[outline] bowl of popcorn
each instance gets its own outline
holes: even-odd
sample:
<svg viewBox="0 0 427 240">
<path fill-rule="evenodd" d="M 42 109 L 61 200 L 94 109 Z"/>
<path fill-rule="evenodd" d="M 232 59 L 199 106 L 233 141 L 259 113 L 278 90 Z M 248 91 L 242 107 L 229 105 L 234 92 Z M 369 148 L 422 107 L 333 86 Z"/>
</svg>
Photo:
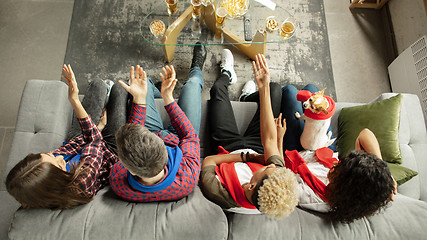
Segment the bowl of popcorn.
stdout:
<svg viewBox="0 0 427 240">
<path fill-rule="evenodd" d="M 237 18 L 241 17 L 248 11 L 249 5 L 249 0 L 222 0 L 221 3 L 221 7 L 225 8 L 227 11 L 227 17 L 232 18 Z"/>
<path fill-rule="evenodd" d="M 163 21 L 161 20 L 155 20 L 151 22 L 150 26 L 150 30 L 152 34 L 156 37 L 160 36 L 161 35 L 165 32 L 165 25 Z"/>
<path fill-rule="evenodd" d="M 279 29 L 279 24 L 275 17 L 276 16 L 271 16 L 267 18 L 266 19 L 266 30 L 271 33 L 272 33 Z"/>
</svg>

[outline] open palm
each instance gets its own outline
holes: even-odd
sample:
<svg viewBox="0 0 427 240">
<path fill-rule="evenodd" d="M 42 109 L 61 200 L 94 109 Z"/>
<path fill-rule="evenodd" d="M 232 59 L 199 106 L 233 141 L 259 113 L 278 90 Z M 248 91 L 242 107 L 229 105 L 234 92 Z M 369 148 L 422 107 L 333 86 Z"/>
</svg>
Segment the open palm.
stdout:
<svg viewBox="0 0 427 240">
<path fill-rule="evenodd" d="M 162 68 L 163 73 L 164 74 L 160 73 L 161 80 L 162 78 L 161 93 L 162 97 L 165 102 L 165 104 L 168 104 L 174 101 L 173 96 L 173 91 L 177 82 L 176 75 L 173 65 L 169 66 L 166 66 Z"/>
<path fill-rule="evenodd" d="M 252 62 L 254 73 L 255 78 L 259 89 L 269 84 L 270 82 L 270 73 L 264 55 L 260 54 L 257 54 L 256 57 L 256 61 L 254 61 Z"/>
<path fill-rule="evenodd" d="M 146 73 L 143 69 L 143 68 L 138 65 L 136 67 L 136 72 L 133 66 L 131 67 L 130 74 L 130 81 L 129 85 L 128 85 L 122 81 L 118 81 L 123 87 L 128 92 L 133 96 L 133 102 L 137 104 L 145 104 L 146 100 L 147 90 L 148 86 L 147 85 L 147 78 Z"/>
</svg>

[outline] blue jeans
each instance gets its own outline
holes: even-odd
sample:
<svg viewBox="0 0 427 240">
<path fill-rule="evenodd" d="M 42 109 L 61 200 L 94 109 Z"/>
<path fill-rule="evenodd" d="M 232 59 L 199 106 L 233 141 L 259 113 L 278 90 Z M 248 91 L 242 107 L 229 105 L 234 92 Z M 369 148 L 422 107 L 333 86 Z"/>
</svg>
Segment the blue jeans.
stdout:
<svg viewBox="0 0 427 240">
<path fill-rule="evenodd" d="M 287 85 L 282 88 L 282 97 L 281 108 L 282 118 L 285 118 L 287 127 L 285 135 L 283 141 L 283 150 L 296 150 L 300 151 L 303 150 L 300 142 L 300 138 L 303 131 L 305 122 L 304 120 L 300 120 L 295 117 L 295 112 L 299 112 L 302 116 L 304 110 L 301 102 L 296 99 L 296 96 L 299 90 L 297 90 L 293 85 Z M 313 93 L 319 91 L 317 87 L 312 84 L 308 84 L 301 90 L 306 90 Z M 336 146 L 335 141 L 329 148 L 336 151 Z M 333 131 L 330 125 L 328 131 Z"/>
<path fill-rule="evenodd" d="M 189 78 L 182 88 L 181 92 L 179 97 L 178 104 L 185 114 L 189 120 L 195 130 L 197 134 L 199 134 L 201 117 L 201 95 L 203 88 L 203 77 L 201 69 L 199 67 L 195 67 L 190 69 Z M 147 107 L 145 122 L 145 126 L 152 132 L 161 131 L 162 136 L 166 136 L 170 133 L 176 134 L 175 130 L 171 124 L 165 129 L 160 115 L 157 109 L 154 99 L 159 97 L 161 97 L 159 90 L 154 86 L 153 82 L 149 78 L 148 85 L 148 89 L 146 101 Z"/>
</svg>

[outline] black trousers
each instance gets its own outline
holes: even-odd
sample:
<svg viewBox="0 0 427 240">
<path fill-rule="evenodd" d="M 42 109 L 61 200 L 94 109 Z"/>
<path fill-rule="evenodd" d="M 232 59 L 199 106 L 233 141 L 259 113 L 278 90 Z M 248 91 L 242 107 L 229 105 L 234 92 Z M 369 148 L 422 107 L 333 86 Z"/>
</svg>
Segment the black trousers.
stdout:
<svg viewBox="0 0 427 240">
<path fill-rule="evenodd" d="M 229 77 L 223 73 L 215 82 L 210 91 L 210 99 L 208 107 L 208 122 L 214 150 L 219 146 L 223 147 L 229 152 L 240 149 L 249 148 L 259 153 L 264 153 L 263 147 L 261 142 L 260 127 L 260 113 L 259 104 L 255 114 L 243 135 L 239 133 L 229 96 L 228 88 L 229 84 Z M 270 90 L 272 106 L 274 117 L 278 117 L 280 112 L 281 100 L 281 88 L 279 84 L 275 83 L 270 83 Z M 259 93 L 257 92 L 245 98 L 245 101 L 255 102 L 259 102 Z"/>
<path fill-rule="evenodd" d="M 98 124 L 104 108 L 107 110 L 107 123 L 102 132 L 103 137 L 107 144 L 108 148 L 117 154 L 117 147 L 115 139 L 115 134 L 120 127 L 126 124 L 128 114 L 130 107 L 130 100 L 127 92 L 119 83 L 115 83 L 112 87 L 107 105 L 105 105 L 107 94 L 107 86 L 104 81 L 98 79 L 91 82 L 85 95 L 82 101 L 82 105 L 95 124 Z M 67 141 L 81 134 L 82 134 L 81 128 L 75 116 L 74 115 L 72 125 L 68 134 Z"/>
</svg>

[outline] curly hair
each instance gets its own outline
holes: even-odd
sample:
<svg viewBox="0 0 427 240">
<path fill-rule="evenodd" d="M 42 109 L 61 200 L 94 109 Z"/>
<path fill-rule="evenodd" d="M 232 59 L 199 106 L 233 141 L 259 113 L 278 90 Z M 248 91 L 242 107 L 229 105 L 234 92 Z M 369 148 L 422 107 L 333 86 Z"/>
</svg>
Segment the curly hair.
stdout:
<svg viewBox="0 0 427 240">
<path fill-rule="evenodd" d="M 162 171 L 166 165 L 168 160 L 168 155 L 166 147 L 163 140 L 143 126 L 138 124 L 127 124 L 119 128 L 119 129 L 116 133 L 116 140 L 119 159 L 125 168 L 126 168 L 134 174 L 140 177 L 154 177 Z"/>
<path fill-rule="evenodd" d="M 299 193 L 298 185 L 295 174 L 290 170 L 286 168 L 279 168 L 271 174 L 264 177 L 256 186 L 251 200 L 258 209 L 268 217 L 278 219 L 288 216 L 295 208 L 298 203 Z"/>
<path fill-rule="evenodd" d="M 357 219 L 372 215 L 378 211 L 385 208 L 391 200 L 390 196 L 393 192 L 394 188 L 393 181 L 389 168 L 384 161 L 373 154 L 362 151 L 353 151 L 337 164 L 329 174 L 331 181 L 326 190 L 326 196 L 331 209 L 328 215 L 331 221 L 339 222 L 350 223 Z"/>
</svg>

